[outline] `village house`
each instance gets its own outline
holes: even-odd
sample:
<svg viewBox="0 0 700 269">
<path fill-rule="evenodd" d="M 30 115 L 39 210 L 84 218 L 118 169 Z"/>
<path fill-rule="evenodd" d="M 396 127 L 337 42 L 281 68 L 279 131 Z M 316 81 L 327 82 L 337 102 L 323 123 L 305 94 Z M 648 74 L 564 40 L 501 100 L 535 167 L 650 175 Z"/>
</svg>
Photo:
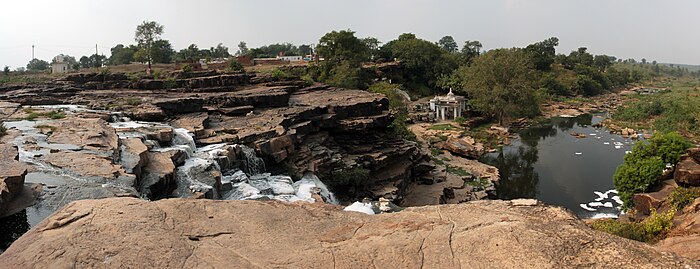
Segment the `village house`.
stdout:
<svg viewBox="0 0 700 269">
<path fill-rule="evenodd" d="M 67 62 L 66 58 L 63 54 L 59 54 L 53 58 L 51 66 L 51 70 L 53 74 L 59 74 L 66 73 L 72 70 L 72 68 L 71 63 Z"/>
</svg>

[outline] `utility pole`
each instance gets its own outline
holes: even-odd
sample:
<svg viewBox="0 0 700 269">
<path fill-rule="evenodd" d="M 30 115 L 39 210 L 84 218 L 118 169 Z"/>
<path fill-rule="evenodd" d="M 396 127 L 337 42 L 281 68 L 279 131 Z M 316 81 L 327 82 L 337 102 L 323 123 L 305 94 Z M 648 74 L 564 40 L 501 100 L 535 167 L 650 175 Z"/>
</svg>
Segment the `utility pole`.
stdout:
<svg viewBox="0 0 700 269">
<path fill-rule="evenodd" d="M 36 46 L 32 45 L 32 60 L 35 59 L 34 54 L 34 47 Z"/>
<path fill-rule="evenodd" d="M 95 48 L 95 55 L 98 55 L 98 46 L 96 43 Z"/>
</svg>

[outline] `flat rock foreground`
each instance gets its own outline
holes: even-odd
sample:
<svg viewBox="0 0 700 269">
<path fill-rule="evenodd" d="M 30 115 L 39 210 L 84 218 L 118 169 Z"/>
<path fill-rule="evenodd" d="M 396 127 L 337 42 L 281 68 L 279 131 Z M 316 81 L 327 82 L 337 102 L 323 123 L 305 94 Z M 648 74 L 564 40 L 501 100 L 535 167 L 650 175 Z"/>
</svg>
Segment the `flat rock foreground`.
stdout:
<svg viewBox="0 0 700 269">
<path fill-rule="evenodd" d="M 319 204 L 248 201 L 227 201 L 188 199 L 169 199 L 152 202 L 133 198 L 111 198 L 98 200 L 83 200 L 70 203 L 25 234 L 0 256 L 0 268 L 371 268 L 639 268 L 700 268 L 699 263 L 658 251 L 651 246 L 592 230 L 566 209 L 542 205 L 533 200 L 493 201 L 480 201 L 461 204 L 409 208 L 397 213 L 373 215 L 341 211 L 342 207 Z"/>
</svg>

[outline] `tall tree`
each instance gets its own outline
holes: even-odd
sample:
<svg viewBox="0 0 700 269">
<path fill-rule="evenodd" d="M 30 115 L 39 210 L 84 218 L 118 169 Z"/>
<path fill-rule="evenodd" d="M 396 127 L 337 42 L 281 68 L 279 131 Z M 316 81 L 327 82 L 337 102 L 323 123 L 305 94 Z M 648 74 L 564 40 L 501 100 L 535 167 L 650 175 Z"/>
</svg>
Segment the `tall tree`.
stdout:
<svg viewBox="0 0 700 269">
<path fill-rule="evenodd" d="M 191 44 L 186 48 L 182 49 L 176 54 L 176 58 L 181 61 L 194 61 L 199 60 L 201 55 L 202 55 L 197 45 L 195 44 Z"/>
<path fill-rule="evenodd" d="M 29 71 L 43 71 L 49 69 L 49 63 L 46 61 L 38 59 L 34 58 L 36 59 L 32 59 L 27 65 L 26 69 Z"/>
<path fill-rule="evenodd" d="M 325 58 L 325 61 L 334 65 L 347 60 L 353 66 L 357 66 L 368 59 L 369 59 L 369 50 L 363 41 L 354 36 L 355 32 L 348 30 L 342 30 L 340 31 L 333 31 L 320 38 L 317 48 L 319 54 Z"/>
<path fill-rule="evenodd" d="M 371 61 L 379 57 L 379 48 L 381 43 L 377 38 L 371 37 L 367 37 L 360 40 L 364 43 L 368 50 L 370 57 Z"/>
<path fill-rule="evenodd" d="M 443 36 L 438 42 L 438 46 L 439 46 L 443 49 L 451 53 L 454 53 L 458 51 L 458 45 L 457 43 L 452 36 Z"/>
<path fill-rule="evenodd" d="M 475 59 L 469 67 L 463 69 L 461 76 L 465 91 L 471 99 L 471 105 L 479 111 L 495 118 L 503 125 L 506 118 L 537 115 L 539 109 L 532 81 L 534 69 L 528 55 L 520 49 L 496 49 L 488 52 Z"/>
<path fill-rule="evenodd" d="M 143 55 L 145 56 L 148 63 L 148 68 L 150 71 L 153 58 L 153 46 L 155 42 L 161 40 L 160 36 L 164 33 L 164 27 L 156 22 L 144 21 L 142 24 L 137 26 L 135 34 L 135 40 L 138 44 L 140 48 L 144 51 Z"/>
<path fill-rule="evenodd" d="M 480 55 L 482 46 L 481 42 L 468 40 L 464 42 L 464 45 L 461 51 L 462 54 L 465 58 L 467 62 L 471 62 L 471 60 Z"/>
<path fill-rule="evenodd" d="M 128 64 L 134 61 L 134 55 L 138 49 L 136 46 L 132 45 L 128 46 L 128 47 L 122 44 L 119 44 L 112 48 L 111 49 L 111 55 L 109 59 L 109 64 L 114 65 L 119 65 Z"/>
<path fill-rule="evenodd" d="M 243 56 L 249 54 L 249 50 L 247 46 L 246 42 L 242 41 L 238 43 L 238 51 L 236 52 L 236 56 Z"/>
<path fill-rule="evenodd" d="M 212 59 L 213 58 L 226 58 L 230 56 L 229 49 L 229 48 L 225 46 L 221 43 L 220 43 L 215 47 L 211 47 L 210 50 Z"/>
<path fill-rule="evenodd" d="M 543 41 L 528 45 L 525 50 L 532 58 L 536 69 L 542 71 L 548 71 L 551 69 L 551 65 L 555 62 L 556 52 L 556 46 L 558 46 L 559 42 L 558 38 L 552 37 Z"/>
</svg>

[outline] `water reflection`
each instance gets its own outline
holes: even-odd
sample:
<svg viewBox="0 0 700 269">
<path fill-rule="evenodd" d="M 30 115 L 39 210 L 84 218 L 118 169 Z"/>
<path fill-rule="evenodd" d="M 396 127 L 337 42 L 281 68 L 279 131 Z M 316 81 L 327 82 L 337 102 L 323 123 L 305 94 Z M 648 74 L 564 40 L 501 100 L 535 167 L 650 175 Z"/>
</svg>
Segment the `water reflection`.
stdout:
<svg viewBox="0 0 700 269">
<path fill-rule="evenodd" d="M 22 210 L 22 211 L 13 215 L 6 217 L 0 219 L 0 239 L 0 251 L 3 251 L 9 247 L 11 243 L 16 240 L 30 229 L 29 223 L 27 219 L 27 215 L 26 210 Z"/>
<path fill-rule="evenodd" d="M 598 212 L 591 213 L 581 208 L 580 204 L 589 202 L 596 198 L 594 191 L 604 191 L 612 189 L 612 176 L 616 168 L 622 161 L 625 151 L 632 147 L 632 142 L 615 135 L 611 135 L 605 130 L 591 127 L 594 123 L 601 122 L 603 115 L 587 115 L 569 118 L 554 118 L 542 124 L 519 131 L 520 139 L 494 153 L 488 154 L 480 161 L 496 166 L 501 176 L 497 190 L 500 199 L 536 198 L 550 204 L 565 206 L 583 217 L 587 217 Z M 571 136 L 570 132 L 584 133 L 587 137 L 582 139 Z M 611 142 L 625 142 L 624 148 L 616 149 Z"/>
</svg>

